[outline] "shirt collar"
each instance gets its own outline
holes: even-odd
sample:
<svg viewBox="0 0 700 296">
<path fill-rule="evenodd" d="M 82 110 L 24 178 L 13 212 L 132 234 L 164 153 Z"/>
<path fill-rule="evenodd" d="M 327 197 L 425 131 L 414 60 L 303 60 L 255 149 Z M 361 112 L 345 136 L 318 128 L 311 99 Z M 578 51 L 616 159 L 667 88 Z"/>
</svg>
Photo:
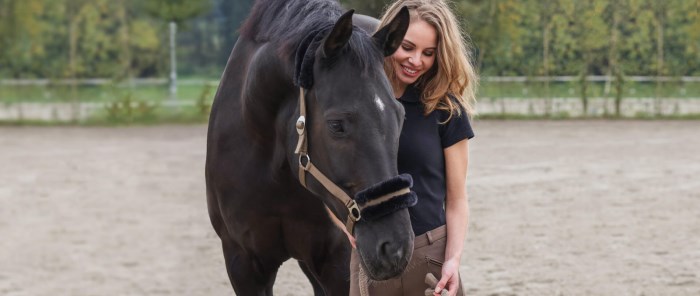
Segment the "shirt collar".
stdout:
<svg viewBox="0 0 700 296">
<path fill-rule="evenodd" d="M 412 85 L 408 85 L 404 93 L 399 99 L 400 101 L 414 103 L 420 102 L 420 92 Z"/>
</svg>

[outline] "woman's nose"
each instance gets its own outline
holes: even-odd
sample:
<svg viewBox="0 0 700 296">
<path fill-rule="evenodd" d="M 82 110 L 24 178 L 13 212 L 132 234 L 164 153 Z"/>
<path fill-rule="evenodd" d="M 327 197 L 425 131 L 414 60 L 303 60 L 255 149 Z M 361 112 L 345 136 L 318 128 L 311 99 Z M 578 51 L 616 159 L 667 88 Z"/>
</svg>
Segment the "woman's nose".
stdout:
<svg viewBox="0 0 700 296">
<path fill-rule="evenodd" d="M 413 66 L 419 66 L 420 62 L 420 56 L 411 56 L 410 58 L 409 56 L 408 62 Z"/>
</svg>

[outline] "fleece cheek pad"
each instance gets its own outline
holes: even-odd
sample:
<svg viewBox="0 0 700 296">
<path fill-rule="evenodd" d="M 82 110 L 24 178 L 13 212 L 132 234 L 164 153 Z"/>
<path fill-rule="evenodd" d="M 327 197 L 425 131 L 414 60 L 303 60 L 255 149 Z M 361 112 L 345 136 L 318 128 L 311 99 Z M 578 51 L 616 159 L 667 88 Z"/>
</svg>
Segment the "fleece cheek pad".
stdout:
<svg viewBox="0 0 700 296">
<path fill-rule="evenodd" d="M 329 26 L 327 25 L 314 30 L 304 37 L 298 46 L 295 53 L 295 64 L 294 81 L 295 85 L 309 90 L 313 85 L 314 81 L 313 72 L 313 66 L 315 59 L 316 52 L 327 34 L 332 30 L 333 26 Z"/>
<path fill-rule="evenodd" d="M 361 210 L 361 219 L 374 220 L 383 216 L 397 211 L 401 209 L 414 206 L 417 202 L 417 197 L 415 192 L 409 190 L 413 184 L 411 175 L 407 174 L 402 174 L 379 183 L 357 193 L 355 197 L 355 200 Z"/>
</svg>

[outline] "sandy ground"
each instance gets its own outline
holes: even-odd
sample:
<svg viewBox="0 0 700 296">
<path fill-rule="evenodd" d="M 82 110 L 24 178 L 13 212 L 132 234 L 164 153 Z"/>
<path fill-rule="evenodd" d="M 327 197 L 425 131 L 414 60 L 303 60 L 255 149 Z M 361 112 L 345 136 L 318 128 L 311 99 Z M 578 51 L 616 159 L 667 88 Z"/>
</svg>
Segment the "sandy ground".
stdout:
<svg viewBox="0 0 700 296">
<path fill-rule="evenodd" d="M 471 143 L 469 183 L 471 222 L 461 270 L 468 295 L 700 295 L 700 122 L 576 121 L 479 121 L 474 124 L 478 135 Z M 209 223 L 205 205 L 203 171 L 206 126 L 162 126 L 126 128 L 56 128 L 0 127 L 0 295 L 233 295 L 226 277 L 219 242 Z M 275 288 L 276 295 L 311 295 L 310 287 L 294 262 L 288 262 L 281 268 Z"/>
</svg>

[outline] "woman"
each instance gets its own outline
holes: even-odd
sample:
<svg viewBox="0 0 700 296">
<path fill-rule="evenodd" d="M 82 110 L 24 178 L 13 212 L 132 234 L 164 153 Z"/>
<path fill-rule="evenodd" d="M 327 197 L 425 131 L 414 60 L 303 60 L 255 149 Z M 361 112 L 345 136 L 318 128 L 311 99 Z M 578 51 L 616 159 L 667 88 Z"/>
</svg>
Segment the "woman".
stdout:
<svg viewBox="0 0 700 296">
<path fill-rule="evenodd" d="M 385 59 L 385 71 L 392 85 L 395 97 L 404 105 L 406 116 L 400 138 L 398 161 L 398 173 L 410 173 L 414 181 L 413 189 L 419 197 L 417 205 L 409 209 L 413 229 L 416 236 L 413 255 L 404 274 L 395 279 L 369 283 L 360 268 L 357 255 L 354 251 L 351 262 L 351 295 L 423 295 L 427 285 L 423 282 L 427 273 L 433 273 L 439 281 L 434 293 L 439 296 L 442 289 L 447 289 L 450 295 L 463 295 L 459 274 L 460 261 L 468 224 L 468 202 L 466 188 L 468 153 L 468 140 L 474 136 L 469 120 L 473 112 L 473 106 L 478 78 L 470 61 L 457 20 L 444 0 L 398 0 L 389 6 L 383 16 L 379 27 L 383 27 L 404 6 L 409 8 L 411 20 L 408 30 L 400 47 L 395 53 Z"/>
</svg>

